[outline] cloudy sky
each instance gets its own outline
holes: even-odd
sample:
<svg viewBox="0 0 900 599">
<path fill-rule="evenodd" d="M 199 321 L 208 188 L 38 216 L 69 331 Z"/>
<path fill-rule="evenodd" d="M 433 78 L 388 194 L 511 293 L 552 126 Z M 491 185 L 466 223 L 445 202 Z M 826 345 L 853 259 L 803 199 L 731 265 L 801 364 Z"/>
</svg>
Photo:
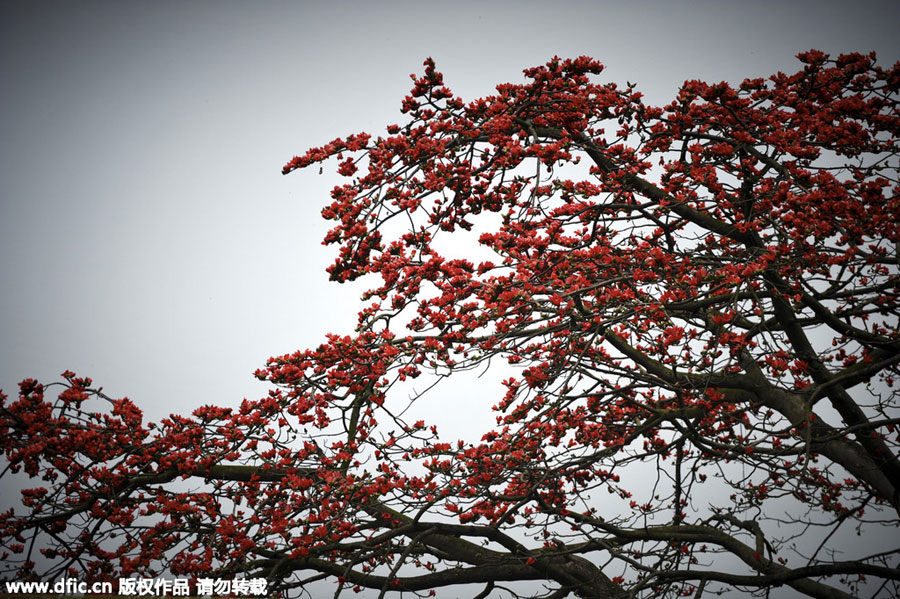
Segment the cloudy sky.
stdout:
<svg viewBox="0 0 900 599">
<path fill-rule="evenodd" d="M 112 395 L 132 397 L 152 419 L 207 403 L 231 405 L 266 392 L 251 374 L 267 357 L 318 344 L 326 333 L 351 330 L 360 290 L 325 282 L 332 251 L 319 245 L 327 225 L 318 217 L 334 179 L 311 171 L 282 177 L 281 165 L 307 148 L 359 130 L 381 133 L 385 124 L 399 120 L 399 104 L 425 57 L 433 55 L 450 88 L 467 100 L 491 92 L 496 83 L 521 80 L 521 70 L 559 56 L 591 55 L 605 63 L 609 80 L 636 82 L 652 103 L 666 103 L 684 79 L 736 80 L 796 69 L 795 53 L 814 47 L 833 53 L 874 49 L 885 64 L 900 58 L 898 13 L 893 2 L 848 4 L 841 2 L 547 2 L 337 3 L 271 2 L 3 2 L 0 15 L 0 386 L 9 394 L 25 376 L 52 382 L 66 368 L 91 377 Z"/>
<path fill-rule="evenodd" d="M 0 387 L 14 396 L 17 381 L 30 376 L 49 383 L 67 368 L 92 378 L 112 396 L 130 396 L 152 420 L 210 403 L 229 405 L 266 394 L 266 387 L 251 376 L 269 357 L 319 344 L 326 333 L 352 330 L 361 289 L 328 283 L 324 270 L 334 257 L 320 242 L 328 226 L 318 215 L 336 178 L 310 171 L 281 176 L 281 165 L 306 149 L 357 131 L 382 132 L 385 125 L 400 120 L 399 105 L 425 58 L 432 55 L 452 90 L 467 100 L 490 93 L 497 83 L 522 80 L 521 70 L 552 58 L 591 55 L 607 65 L 604 77 L 622 83 L 635 81 L 651 103 L 667 104 L 684 79 L 727 80 L 797 70 L 796 53 L 815 47 L 831 53 L 875 50 L 884 64 L 900 60 L 900 15 L 895 2 L 591 2 L 365 2 L 109 1 L 56 2 L 4 0 L 0 6 Z M 459 409 L 441 415 L 442 431 L 453 437 L 472 422 L 472 411 Z M 466 401 L 489 417 L 487 408 L 474 393 Z"/>
</svg>

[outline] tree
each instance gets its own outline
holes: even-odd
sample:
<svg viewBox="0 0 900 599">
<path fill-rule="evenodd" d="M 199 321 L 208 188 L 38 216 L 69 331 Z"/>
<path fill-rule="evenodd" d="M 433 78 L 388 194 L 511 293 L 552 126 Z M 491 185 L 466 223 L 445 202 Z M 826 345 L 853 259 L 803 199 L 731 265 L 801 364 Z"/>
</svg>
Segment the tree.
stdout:
<svg viewBox="0 0 900 599">
<path fill-rule="evenodd" d="M 66 372 L 58 394 L 30 379 L 22 382 L 17 401 L 2 403 L 2 447 L 10 466 L 48 484 L 22 492 L 26 512 L 6 511 L 0 520 L 5 576 L 53 578 L 68 573 L 91 579 L 157 575 L 263 577 L 271 590 L 292 593 L 315 579 L 333 578 L 337 595 L 353 589 L 423 594 L 447 587 L 477 596 L 694 597 L 718 591 L 762 595 L 783 584 L 809 597 L 900 594 L 896 531 L 900 506 L 898 367 L 900 360 L 900 209 L 898 167 L 900 65 L 877 67 L 874 54 L 830 57 L 814 50 L 799 55 L 802 71 L 728 85 L 687 81 L 667 107 L 646 106 L 634 86 L 596 83 L 602 65 L 584 56 L 526 70 L 527 83 L 499 85 L 495 94 L 467 104 L 447 90 L 431 59 L 402 105 L 404 123 L 387 126 L 387 137 L 351 134 L 289 161 L 284 173 L 333 161 L 348 183 L 335 187 L 322 216 L 336 223 L 324 241 L 340 248 L 329 276 L 338 283 L 362 278 L 371 283 L 352 335 L 330 335 L 321 346 L 272 359 L 256 376 L 274 385 L 268 396 L 233 409 L 211 406 L 148 425 L 132 401 L 107 397 L 88 380 Z M 453 380 L 471 370 L 498 373 L 498 394 L 485 382 L 483 405 L 496 411 L 496 425 L 470 440 L 443 439 L 433 421 L 405 419 L 404 411 L 441 393 L 436 410 L 453 408 Z M 865 547 L 851 546 L 856 534 L 866 535 Z"/>
</svg>

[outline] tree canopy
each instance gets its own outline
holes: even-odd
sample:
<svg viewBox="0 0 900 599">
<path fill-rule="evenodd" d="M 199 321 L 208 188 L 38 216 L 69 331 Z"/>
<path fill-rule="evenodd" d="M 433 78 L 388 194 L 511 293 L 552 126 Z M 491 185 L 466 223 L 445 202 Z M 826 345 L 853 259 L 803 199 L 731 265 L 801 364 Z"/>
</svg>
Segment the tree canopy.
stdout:
<svg viewBox="0 0 900 599">
<path fill-rule="evenodd" d="M 298 596 L 313 580 L 332 579 L 334 596 L 372 588 L 381 596 L 667 597 L 715 594 L 762 596 L 783 585 L 811 598 L 900 595 L 900 488 L 898 375 L 900 371 L 900 189 L 898 155 L 900 65 L 879 67 L 873 54 L 832 57 L 809 50 L 798 72 L 728 84 L 687 81 L 668 106 L 647 106 L 635 86 L 600 82 L 601 64 L 585 56 L 525 70 L 525 82 L 499 85 L 494 95 L 467 102 L 451 93 L 430 58 L 402 104 L 403 120 L 378 137 L 363 133 L 337 139 L 291 160 L 282 170 L 335 168 L 347 183 L 335 187 L 321 215 L 335 224 L 323 242 L 338 247 L 329 275 L 337 283 L 360 279 L 368 288 L 353 332 L 329 335 L 321 346 L 270 359 L 255 375 L 273 386 L 268 396 L 233 408 L 211 405 L 149 424 L 129 399 L 109 398 L 88 379 L 67 371 L 57 386 L 24 380 L 15 401 L 3 397 L 0 428 L 7 477 L 26 475 L 42 481 L 0 517 L 3 577 L 48 579 L 68 574 L 94 580 L 156 575 L 265 577 L 270 590 Z M 465 440 L 441 435 L 441 411 L 454 410 L 454 382 L 467 371 L 482 373 L 476 400 L 496 423 Z M 405 415 L 428 401 L 432 415 L 416 421 Z"/>
</svg>

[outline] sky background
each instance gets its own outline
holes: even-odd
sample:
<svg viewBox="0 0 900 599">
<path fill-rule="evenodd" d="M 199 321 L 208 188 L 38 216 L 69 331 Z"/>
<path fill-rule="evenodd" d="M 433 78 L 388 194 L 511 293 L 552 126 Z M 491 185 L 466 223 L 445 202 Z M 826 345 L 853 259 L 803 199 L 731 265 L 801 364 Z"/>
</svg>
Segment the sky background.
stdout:
<svg viewBox="0 0 900 599">
<path fill-rule="evenodd" d="M 307 149 L 360 130 L 382 134 L 385 124 L 400 121 L 399 107 L 425 57 L 433 56 L 449 87 L 467 100 L 491 93 L 497 83 L 522 80 L 522 70 L 555 56 L 591 55 L 606 64 L 605 79 L 636 82 L 650 103 L 667 104 L 685 79 L 738 82 L 745 77 L 796 71 L 796 53 L 813 47 L 832 53 L 875 50 L 885 65 L 900 59 L 898 8 L 896 2 L 674 2 L 314 3 L 292 2 L 2 2 L 0 16 L 0 387 L 14 396 L 17 382 L 29 376 L 50 383 L 66 368 L 92 378 L 112 396 L 129 396 L 153 419 L 206 404 L 234 405 L 267 392 L 251 374 L 272 356 L 320 344 L 326 332 L 349 332 L 354 324 L 360 288 L 328 283 L 324 270 L 334 257 L 320 242 L 328 226 L 318 215 L 336 178 L 309 170 L 282 177 L 281 165 Z"/>
<path fill-rule="evenodd" d="M 320 344 L 327 332 L 351 332 L 362 288 L 328 283 L 325 271 L 334 251 L 319 244 L 329 225 L 318 216 L 338 178 L 312 170 L 281 176 L 282 164 L 309 148 L 357 131 L 382 133 L 386 124 L 400 121 L 399 105 L 426 56 L 433 56 L 449 87 L 467 101 L 492 92 L 497 83 L 522 80 L 522 70 L 558 56 L 590 55 L 607 65 L 604 79 L 636 82 L 649 103 L 666 104 L 684 80 L 730 81 L 798 70 L 797 53 L 814 47 L 832 53 L 875 50 L 884 65 L 900 60 L 900 13 L 895 2 L 760 2 L 377 2 L 53 2 L 4 0 L 0 6 L 0 387 L 14 397 L 17 382 L 27 377 L 54 382 L 66 368 L 92 378 L 112 396 L 130 396 L 152 420 L 210 403 L 231 406 L 266 394 L 267 387 L 251 376 L 269 357 Z M 474 394 L 439 412 L 444 434 L 453 437 L 473 422 L 474 409 L 487 416 L 496 398 Z"/>
</svg>

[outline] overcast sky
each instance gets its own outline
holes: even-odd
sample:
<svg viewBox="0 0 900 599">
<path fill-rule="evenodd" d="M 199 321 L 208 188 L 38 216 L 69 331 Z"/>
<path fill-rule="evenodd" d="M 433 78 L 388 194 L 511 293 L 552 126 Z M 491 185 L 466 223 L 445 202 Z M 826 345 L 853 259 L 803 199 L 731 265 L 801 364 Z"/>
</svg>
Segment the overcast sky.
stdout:
<svg viewBox="0 0 900 599">
<path fill-rule="evenodd" d="M 67 368 L 92 378 L 112 396 L 130 396 L 152 420 L 209 403 L 231 405 L 266 394 L 266 387 L 251 376 L 269 357 L 320 344 L 326 332 L 351 332 L 360 289 L 328 283 L 324 270 L 334 257 L 320 242 L 328 226 L 318 215 L 337 179 L 311 171 L 281 176 L 281 165 L 306 149 L 363 129 L 376 134 L 400 118 L 399 105 L 426 56 L 434 57 L 450 88 L 467 100 L 491 93 L 497 83 L 522 80 L 521 70 L 558 56 L 590 55 L 608 65 L 603 77 L 622 83 L 635 82 L 651 103 L 668 103 L 684 79 L 729 80 L 797 70 L 796 53 L 815 47 L 830 53 L 876 50 L 883 64 L 900 60 L 898 3 L 792 2 L 334 2 L 53 2 L 4 0 L 0 6 L 0 387 L 14 397 L 18 380 L 29 377 L 52 382 Z M 472 410 L 458 409 L 441 415 L 442 427 L 472 425 Z M 487 416 L 496 398 L 471 395 L 463 399 Z"/>
<path fill-rule="evenodd" d="M 385 124 L 400 121 L 399 106 L 425 56 L 434 57 L 450 88 L 467 100 L 490 93 L 498 82 L 521 81 L 521 70 L 559 56 L 591 55 L 605 63 L 609 80 L 636 82 L 652 103 L 666 103 L 684 79 L 730 80 L 797 69 L 796 53 L 814 47 L 832 53 L 875 50 L 884 64 L 899 59 L 897 3 L 791 2 L 516 2 L 474 3 L 130 2 L 3 2 L 0 16 L 0 386 L 10 395 L 23 377 L 52 381 L 66 368 L 91 377 L 114 396 L 129 395 L 153 419 L 208 403 L 231 405 L 266 392 L 251 374 L 271 356 L 319 344 L 326 332 L 350 332 L 354 321 L 359 289 L 328 283 L 324 271 L 333 254 L 319 244 L 327 226 L 318 216 L 336 179 L 310 171 L 281 176 L 282 164 L 308 148 L 360 130 L 381 133 Z"/>
</svg>

